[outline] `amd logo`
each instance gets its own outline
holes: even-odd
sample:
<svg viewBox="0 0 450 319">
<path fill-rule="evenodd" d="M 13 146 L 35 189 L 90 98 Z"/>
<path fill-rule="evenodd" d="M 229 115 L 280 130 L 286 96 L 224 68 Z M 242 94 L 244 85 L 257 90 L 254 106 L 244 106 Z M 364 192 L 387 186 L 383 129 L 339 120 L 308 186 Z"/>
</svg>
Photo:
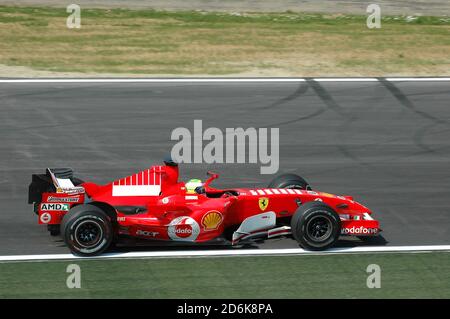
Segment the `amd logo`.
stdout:
<svg viewBox="0 0 450 319">
<path fill-rule="evenodd" d="M 69 204 L 54 203 L 50 204 L 48 203 L 45 203 L 41 204 L 41 210 L 44 211 L 68 211 L 70 207 Z"/>
</svg>

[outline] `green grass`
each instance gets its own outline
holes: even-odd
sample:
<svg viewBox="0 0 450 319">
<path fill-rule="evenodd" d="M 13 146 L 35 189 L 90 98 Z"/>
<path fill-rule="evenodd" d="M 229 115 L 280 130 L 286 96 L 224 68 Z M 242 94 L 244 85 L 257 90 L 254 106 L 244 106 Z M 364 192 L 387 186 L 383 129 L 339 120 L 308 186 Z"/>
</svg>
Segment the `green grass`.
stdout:
<svg viewBox="0 0 450 319">
<path fill-rule="evenodd" d="M 383 17 L 381 29 L 367 29 L 365 16 L 287 13 L 243 13 L 239 15 L 224 13 L 190 11 L 174 12 L 149 10 L 103 9 L 83 9 L 81 13 L 81 29 L 67 29 L 66 24 L 67 12 L 63 9 L 0 6 L 0 64 L 11 66 L 25 66 L 32 69 L 69 72 L 131 74 L 219 75 L 262 72 L 266 75 L 291 76 L 312 76 L 353 75 L 376 76 L 399 75 L 450 75 L 450 18 L 422 17 L 409 21 L 404 17 Z"/>
<path fill-rule="evenodd" d="M 22 262 L 0 263 L 0 298 L 257 298 L 450 298 L 450 253 L 417 253 L 415 254 L 378 254 L 313 256 L 184 258 L 160 259 L 60 261 L 54 262 Z M 71 262 L 81 266 L 81 289 L 67 289 L 66 284 L 67 275 L 66 268 Z M 366 269 L 369 264 L 378 264 L 381 268 L 381 289 L 369 289 L 366 285 L 367 276 Z"/>
</svg>

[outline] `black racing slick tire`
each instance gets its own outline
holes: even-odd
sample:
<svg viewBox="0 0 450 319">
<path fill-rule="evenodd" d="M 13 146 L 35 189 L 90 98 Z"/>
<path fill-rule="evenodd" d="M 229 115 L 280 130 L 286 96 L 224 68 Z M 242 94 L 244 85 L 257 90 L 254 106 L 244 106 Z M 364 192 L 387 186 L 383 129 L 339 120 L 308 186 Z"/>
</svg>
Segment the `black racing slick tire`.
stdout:
<svg viewBox="0 0 450 319">
<path fill-rule="evenodd" d="M 294 239 L 299 243 L 302 248 L 309 250 L 325 250 L 335 245 L 339 238 L 341 231 L 341 224 L 339 216 L 330 206 L 322 202 L 317 202 L 307 202 L 299 207 L 291 219 L 291 229 Z"/>
<path fill-rule="evenodd" d="M 60 226 L 58 225 L 47 225 L 47 228 L 51 236 L 59 236 L 60 234 Z"/>
<path fill-rule="evenodd" d="M 287 173 L 289 174 L 284 174 L 279 176 L 272 180 L 268 186 L 268 188 L 287 188 L 296 189 L 311 190 L 311 188 L 309 184 L 306 180 L 299 176 L 295 174 L 293 174 Z"/>
<path fill-rule="evenodd" d="M 69 248 L 73 254 L 84 256 L 93 256 L 101 254 L 111 246 L 114 236 L 111 218 L 99 208 L 93 205 L 86 204 L 88 205 L 80 205 L 73 208 L 64 216 L 61 225 L 61 233 L 65 243 Z"/>
<path fill-rule="evenodd" d="M 72 177 L 71 180 L 74 186 L 78 186 L 84 183 L 84 181 L 76 177 Z"/>
</svg>

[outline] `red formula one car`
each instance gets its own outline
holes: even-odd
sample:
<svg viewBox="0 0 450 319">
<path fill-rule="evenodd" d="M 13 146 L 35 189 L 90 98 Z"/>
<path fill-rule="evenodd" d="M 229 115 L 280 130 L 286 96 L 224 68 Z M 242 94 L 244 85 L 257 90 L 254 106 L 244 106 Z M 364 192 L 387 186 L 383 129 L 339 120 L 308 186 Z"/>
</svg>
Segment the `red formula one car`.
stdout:
<svg viewBox="0 0 450 319">
<path fill-rule="evenodd" d="M 60 234 L 72 252 L 79 255 L 96 255 L 102 253 L 113 243 L 123 236 L 170 242 L 210 243 L 243 244 L 256 239 L 292 235 L 304 249 L 323 250 L 333 246 L 341 235 L 354 236 L 377 236 L 380 230 L 378 221 L 373 219 L 371 211 L 348 196 L 339 196 L 312 190 L 304 179 L 294 174 L 285 174 L 274 179 L 267 188 L 249 188 L 216 189 L 209 186 L 217 178 L 217 174 L 209 172 L 209 178 L 202 184 L 198 179 L 185 183 L 178 180 L 178 165 L 168 158 L 163 166 L 154 166 L 138 173 L 115 181 L 106 185 L 84 182 L 74 177 L 71 169 L 47 169 L 46 174 L 34 174 L 29 189 L 29 203 L 34 205 L 34 211 L 39 217 L 39 224 L 46 224 L 52 236 Z"/>
</svg>

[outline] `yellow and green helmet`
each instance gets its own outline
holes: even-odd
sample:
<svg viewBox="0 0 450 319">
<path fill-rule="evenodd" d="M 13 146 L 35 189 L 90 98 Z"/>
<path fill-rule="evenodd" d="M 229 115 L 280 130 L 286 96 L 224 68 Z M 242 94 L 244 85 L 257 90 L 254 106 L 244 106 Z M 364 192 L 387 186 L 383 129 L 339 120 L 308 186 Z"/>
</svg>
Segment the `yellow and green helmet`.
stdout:
<svg viewBox="0 0 450 319">
<path fill-rule="evenodd" d="M 199 179 L 190 179 L 189 181 L 185 183 L 186 192 L 190 194 L 194 194 L 196 188 L 203 185 L 202 181 Z"/>
</svg>

